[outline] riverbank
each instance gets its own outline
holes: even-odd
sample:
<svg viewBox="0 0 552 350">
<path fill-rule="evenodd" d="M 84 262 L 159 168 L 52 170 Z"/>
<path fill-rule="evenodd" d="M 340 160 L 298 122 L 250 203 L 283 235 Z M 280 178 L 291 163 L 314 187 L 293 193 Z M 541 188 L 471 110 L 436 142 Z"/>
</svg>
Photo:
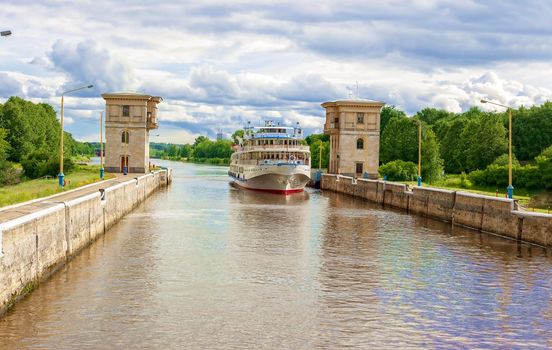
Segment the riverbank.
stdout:
<svg viewBox="0 0 552 350">
<path fill-rule="evenodd" d="M 377 180 L 355 179 L 346 176 L 323 174 L 321 184 L 321 189 L 344 193 L 380 204 L 405 210 L 410 213 L 444 221 L 452 224 L 495 234 L 509 238 L 546 247 L 552 247 L 552 215 L 524 211 L 519 208 L 517 201 L 506 198 L 500 198 L 466 192 L 424 187 L 415 187 L 411 189 L 408 185 Z"/>
<path fill-rule="evenodd" d="M 72 191 L 25 203 L 0 210 L 0 313 L 6 311 L 19 299 L 31 291 L 43 280 L 78 253 L 82 249 L 107 231 L 114 224 L 160 187 L 165 187 L 171 182 L 172 174 L 170 169 L 163 169 L 147 174 L 131 174 L 129 178 L 121 177 Z"/>
<path fill-rule="evenodd" d="M 99 165 L 76 165 L 74 170 L 66 176 L 67 183 L 64 189 L 60 188 L 56 177 L 43 178 L 24 181 L 18 184 L 14 185 L 0 187 L 0 207 L 2 207 L 52 195 L 66 191 L 75 189 L 80 187 L 86 185 L 101 181 L 99 178 Z M 113 179 L 115 176 L 106 172 L 105 179 Z"/>
<path fill-rule="evenodd" d="M 506 187 L 487 186 L 475 185 L 470 182 L 467 178 L 459 174 L 448 174 L 442 179 L 431 184 L 423 183 L 423 187 L 438 188 L 449 190 L 460 191 L 481 194 L 493 197 L 505 198 L 507 193 Z M 549 213 L 552 208 L 552 194 L 550 191 L 521 188 L 515 188 L 514 193 L 514 198 L 522 206 L 531 211 L 537 211 L 545 213 Z M 416 181 L 402 182 L 411 187 L 418 186 Z"/>
</svg>

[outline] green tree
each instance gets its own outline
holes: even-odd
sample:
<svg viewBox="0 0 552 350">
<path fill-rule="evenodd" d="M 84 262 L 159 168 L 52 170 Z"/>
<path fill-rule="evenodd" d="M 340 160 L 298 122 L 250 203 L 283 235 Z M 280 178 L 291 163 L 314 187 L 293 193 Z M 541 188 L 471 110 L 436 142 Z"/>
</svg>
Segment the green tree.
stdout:
<svg viewBox="0 0 552 350">
<path fill-rule="evenodd" d="M 240 143 L 239 139 L 243 140 L 244 134 L 244 130 L 242 129 L 238 130 L 236 130 L 231 136 L 232 140 L 234 144 L 238 144 Z"/>
<path fill-rule="evenodd" d="M 305 140 L 308 145 L 310 145 L 317 141 L 328 142 L 329 142 L 329 135 L 325 134 L 321 133 L 323 134 L 312 134 L 306 137 Z"/>
<path fill-rule="evenodd" d="M 174 157 L 178 156 L 178 149 L 176 145 L 172 144 L 170 144 L 167 149 L 166 151 L 166 155 L 169 157 Z"/>
<path fill-rule="evenodd" d="M 465 150 L 466 162 L 465 160 L 466 170 L 470 171 L 478 169 L 484 169 L 494 161 L 499 156 L 507 151 L 507 147 L 506 130 L 504 126 L 500 115 L 493 113 L 485 113 L 475 108 L 471 108 L 467 113 L 471 114 L 468 122 L 465 126 L 461 135 L 462 144 Z"/>
<path fill-rule="evenodd" d="M 443 159 L 445 171 L 448 173 L 460 173 L 466 170 L 466 156 L 465 149 L 466 145 L 462 138 L 463 131 L 468 122 L 468 118 L 461 116 L 455 116 L 441 119 L 433 126 L 440 143 L 441 158 Z"/>
<path fill-rule="evenodd" d="M 439 120 L 446 119 L 453 117 L 454 113 L 449 112 L 445 110 L 432 108 L 425 108 L 420 111 L 416 113 L 415 117 L 419 119 L 428 124 L 432 125 L 439 121 Z"/>
<path fill-rule="evenodd" d="M 411 162 L 418 163 L 418 120 L 405 117 L 394 117 L 389 122 L 381 138 L 380 153 L 380 160 L 384 163 L 390 162 L 396 160 L 410 161 Z M 440 178 L 443 170 L 443 162 L 440 156 L 439 144 L 437 138 L 431 128 L 426 124 L 422 122 L 422 178 L 427 182 L 432 182 Z"/>
<path fill-rule="evenodd" d="M 552 145 L 542 151 L 540 155 L 535 158 L 541 179 L 541 186 L 547 189 L 552 189 Z"/>
<path fill-rule="evenodd" d="M 186 144 L 181 146 L 180 145 L 179 154 L 181 158 L 187 158 L 191 156 L 193 148 L 192 147 L 190 144 Z"/>
<path fill-rule="evenodd" d="M 383 133 L 387 125 L 392 118 L 397 117 L 407 117 L 407 116 L 403 111 L 399 110 L 394 106 L 384 106 L 381 111 L 380 116 L 380 134 L 384 134 Z"/>
<path fill-rule="evenodd" d="M 50 105 L 44 104 L 35 104 L 17 97 L 11 97 L 2 107 L 0 114 L 0 127 L 9 130 L 6 139 L 11 147 L 8 159 L 15 162 L 20 162 L 25 156 L 38 149 L 44 149 L 47 153 L 58 152 L 59 145 L 60 125 L 56 117 L 56 113 Z M 66 149 L 68 156 L 72 154 L 71 144 L 72 138 L 68 136 L 68 146 Z"/>
<path fill-rule="evenodd" d="M 522 107 L 517 110 L 513 110 L 512 115 L 512 142 L 517 158 L 523 161 L 527 161 L 531 160 L 538 155 L 544 149 L 552 144 L 552 102 L 547 102 L 540 106 L 534 106 L 530 108 L 526 108 Z M 508 129 L 508 122 L 507 113 L 503 113 L 504 126 Z"/>
<path fill-rule="evenodd" d="M 7 132 L 5 129 L 0 129 L 0 185 L 4 185 L 19 182 L 19 175 L 17 171 L 13 168 L 12 163 L 7 160 L 9 152 L 11 147 L 6 140 Z"/>
<path fill-rule="evenodd" d="M 310 144 L 311 160 L 311 168 L 318 168 L 320 163 L 320 149 L 322 149 L 322 158 L 321 167 L 327 170 L 329 162 L 329 154 L 330 152 L 329 141 L 323 141 L 319 139 Z"/>
<path fill-rule="evenodd" d="M 194 148 L 200 144 L 200 143 L 204 141 L 208 141 L 209 139 L 207 137 L 203 136 L 198 136 L 195 140 L 193 146 Z"/>
</svg>

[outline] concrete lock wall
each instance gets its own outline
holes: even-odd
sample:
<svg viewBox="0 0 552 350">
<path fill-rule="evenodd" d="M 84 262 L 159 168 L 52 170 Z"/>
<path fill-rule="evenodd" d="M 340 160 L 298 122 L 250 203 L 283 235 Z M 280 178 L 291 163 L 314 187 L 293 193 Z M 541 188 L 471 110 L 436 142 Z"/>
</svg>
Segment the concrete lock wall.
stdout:
<svg viewBox="0 0 552 350">
<path fill-rule="evenodd" d="M 21 297 L 32 290 L 43 279 L 100 236 L 159 187 L 168 185 L 172 179 L 170 169 L 164 169 L 132 179 L 84 196 L 71 200 L 57 203 L 52 199 L 53 206 L 0 224 L 0 314 L 8 309 Z"/>
<path fill-rule="evenodd" d="M 387 182 L 381 182 L 382 186 L 381 187 L 383 192 L 382 201 L 384 205 L 391 206 L 396 208 L 408 210 L 409 206 L 409 195 L 407 192 L 408 187 L 404 184 L 399 184 Z"/>
<path fill-rule="evenodd" d="M 407 185 L 382 181 L 359 179 L 355 180 L 349 177 L 323 174 L 321 184 L 321 189 L 334 191 L 351 195 L 384 205 L 402 209 L 414 214 L 424 216 L 477 230 L 496 234 L 514 239 L 547 247 L 552 247 L 552 215 L 519 211 L 515 200 L 449 190 L 430 188 L 414 187 L 411 192 Z"/>
</svg>

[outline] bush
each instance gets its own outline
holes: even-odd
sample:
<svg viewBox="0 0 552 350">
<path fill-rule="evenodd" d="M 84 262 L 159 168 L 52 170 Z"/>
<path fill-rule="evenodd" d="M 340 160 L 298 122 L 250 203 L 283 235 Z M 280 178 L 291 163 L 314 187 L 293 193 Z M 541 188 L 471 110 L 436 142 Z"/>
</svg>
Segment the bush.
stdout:
<svg viewBox="0 0 552 350">
<path fill-rule="evenodd" d="M 47 175 L 52 176 L 56 176 L 59 172 L 59 160 L 55 154 L 49 154 L 42 150 L 35 151 L 26 156 L 21 163 L 26 177 L 31 178 L 39 178 Z M 73 169 L 74 163 L 68 158 L 64 160 L 64 172 L 67 173 Z"/>
<path fill-rule="evenodd" d="M 525 166 L 514 166 L 512 170 L 513 180 L 514 187 L 527 188 L 537 188 L 546 186 L 546 182 L 543 176 L 546 172 L 542 168 L 542 166 L 527 165 Z M 476 170 L 471 172 L 468 177 L 471 182 L 478 185 L 504 187 L 508 185 L 508 166 L 501 166 L 493 164 L 488 166 L 485 170 Z"/>
<path fill-rule="evenodd" d="M 460 182 L 459 186 L 462 188 L 467 188 L 471 186 L 471 184 L 469 180 L 468 182 L 468 177 L 465 172 L 462 172 L 460 176 Z"/>
<path fill-rule="evenodd" d="M 509 164 L 509 156 L 506 152 L 506 154 L 503 154 L 495 159 L 492 164 L 494 165 L 503 166 L 508 166 Z M 512 154 L 512 165 L 514 166 L 518 166 L 521 164 L 520 163 L 516 157 L 515 154 Z"/>
<path fill-rule="evenodd" d="M 387 176 L 387 179 L 391 181 L 413 181 L 417 179 L 417 165 L 412 162 L 399 160 L 394 160 L 383 165 L 379 167 L 379 172 L 381 176 Z"/>
<path fill-rule="evenodd" d="M 0 161 L 0 185 L 13 185 L 19 183 L 21 180 L 21 169 L 16 168 L 13 163 L 3 160 L 5 161 Z"/>
</svg>

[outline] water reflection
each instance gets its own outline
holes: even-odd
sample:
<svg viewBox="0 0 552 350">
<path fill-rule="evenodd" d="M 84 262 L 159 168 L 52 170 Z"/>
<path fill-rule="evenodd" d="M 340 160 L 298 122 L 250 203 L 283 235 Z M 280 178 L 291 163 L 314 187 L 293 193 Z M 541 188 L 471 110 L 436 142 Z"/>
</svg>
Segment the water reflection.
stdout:
<svg viewBox="0 0 552 350">
<path fill-rule="evenodd" d="M 159 192 L 53 277 L 0 321 L 0 349 L 38 348 L 330 348 L 552 348 L 552 262 L 546 250 L 387 209 L 347 196 L 310 190 L 288 197 L 236 189 L 229 185 L 225 168 L 171 162 L 175 176 L 171 189 Z"/>
</svg>

